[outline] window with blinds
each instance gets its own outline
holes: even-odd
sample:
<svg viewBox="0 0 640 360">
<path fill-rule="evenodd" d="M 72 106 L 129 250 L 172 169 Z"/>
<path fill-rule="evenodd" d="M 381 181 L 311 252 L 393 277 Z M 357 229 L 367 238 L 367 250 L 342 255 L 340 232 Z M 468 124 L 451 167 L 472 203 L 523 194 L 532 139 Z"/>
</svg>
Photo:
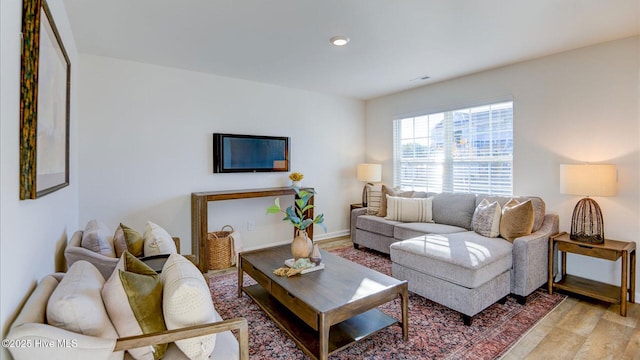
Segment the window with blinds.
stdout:
<svg viewBox="0 0 640 360">
<path fill-rule="evenodd" d="M 394 185 L 406 190 L 437 192 L 463 192 L 482 193 L 507 196 L 512 194 L 513 136 L 513 102 L 503 102 L 494 104 L 394 120 Z"/>
</svg>

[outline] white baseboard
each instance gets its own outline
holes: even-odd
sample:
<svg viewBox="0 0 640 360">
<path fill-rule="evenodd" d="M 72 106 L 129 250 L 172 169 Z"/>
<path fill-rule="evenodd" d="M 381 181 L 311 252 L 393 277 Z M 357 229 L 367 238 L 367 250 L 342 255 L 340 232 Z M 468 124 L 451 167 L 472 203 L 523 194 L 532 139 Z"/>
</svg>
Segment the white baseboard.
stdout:
<svg viewBox="0 0 640 360">
<path fill-rule="evenodd" d="M 346 236 L 350 234 L 350 230 L 343 230 L 335 232 L 318 234 L 314 234 L 314 240 L 320 241 L 335 238 L 342 237 Z M 275 246 L 289 244 L 291 243 L 292 239 L 286 239 L 288 240 L 277 241 L 257 246 L 249 247 L 245 247 L 243 251 L 250 251 Z"/>
<path fill-rule="evenodd" d="M 339 231 L 330 233 L 320 233 L 316 231 L 314 233 L 314 240 L 318 241 L 319 240 L 323 240 L 335 238 L 342 237 L 350 235 L 350 230 L 343 230 Z"/>
</svg>

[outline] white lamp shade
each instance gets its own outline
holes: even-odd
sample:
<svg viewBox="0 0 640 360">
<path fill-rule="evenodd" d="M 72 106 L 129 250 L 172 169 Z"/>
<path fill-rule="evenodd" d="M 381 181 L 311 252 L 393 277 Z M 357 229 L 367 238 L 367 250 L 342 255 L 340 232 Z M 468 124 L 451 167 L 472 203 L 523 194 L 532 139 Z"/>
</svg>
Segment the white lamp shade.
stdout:
<svg viewBox="0 0 640 360">
<path fill-rule="evenodd" d="M 617 181 L 616 166 L 609 164 L 564 164 L 560 166 L 560 192 L 564 194 L 568 194 L 586 196 L 615 196 L 617 191 Z"/>
<path fill-rule="evenodd" d="M 364 163 L 366 164 L 359 164 L 357 167 L 357 178 L 359 181 L 370 182 L 380 182 L 382 179 L 382 169 L 381 164 L 370 164 Z"/>
</svg>

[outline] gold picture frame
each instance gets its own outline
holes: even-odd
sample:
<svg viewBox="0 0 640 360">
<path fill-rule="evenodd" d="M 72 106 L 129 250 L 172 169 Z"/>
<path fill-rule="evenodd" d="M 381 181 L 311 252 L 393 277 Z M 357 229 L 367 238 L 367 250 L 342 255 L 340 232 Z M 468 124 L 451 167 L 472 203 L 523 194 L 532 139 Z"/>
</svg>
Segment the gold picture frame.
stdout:
<svg viewBox="0 0 640 360">
<path fill-rule="evenodd" d="M 24 0 L 22 26 L 20 121 L 20 199 L 35 199 L 51 193 L 69 185 L 69 134 L 70 112 L 70 87 L 71 67 L 69 59 L 46 0 Z"/>
</svg>

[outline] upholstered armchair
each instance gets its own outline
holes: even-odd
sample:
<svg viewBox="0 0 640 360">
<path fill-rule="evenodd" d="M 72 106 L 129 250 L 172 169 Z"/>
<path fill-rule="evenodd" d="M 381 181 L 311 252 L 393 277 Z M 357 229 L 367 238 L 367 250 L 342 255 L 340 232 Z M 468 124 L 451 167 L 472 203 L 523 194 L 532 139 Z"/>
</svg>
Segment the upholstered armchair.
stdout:
<svg viewBox="0 0 640 360">
<path fill-rule="evenodd" d="M 78 260 L 85 260 L 93 264 L 101 273 L 105 279 L 109 278 L 120 258 L 107 256 L 85 248 L 81 246 L 83 231 L 76 231 L 73 235 L 64 252 L 65 258 L 67 263 L 67 267 L 69 267 Z M 180 252 L 180 239 L 177 237 L 172 237 L 179 254 Z M 193 261 L 189 256 L 186 257 Z"/>
</svg>

